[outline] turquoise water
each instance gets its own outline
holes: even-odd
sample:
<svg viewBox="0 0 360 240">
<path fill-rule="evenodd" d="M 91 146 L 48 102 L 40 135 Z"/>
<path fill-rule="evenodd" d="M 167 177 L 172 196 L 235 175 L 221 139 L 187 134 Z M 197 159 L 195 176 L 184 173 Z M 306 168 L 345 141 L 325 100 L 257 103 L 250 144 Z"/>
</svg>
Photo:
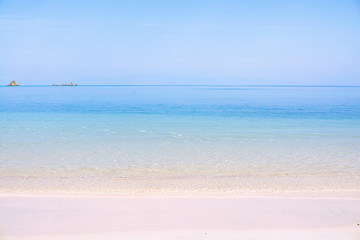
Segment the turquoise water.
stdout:
<svg viewBox="0 0 360 240">
<path fill-rule="evenodd" d="M 351 176 L 360 174 L 360 87 L 310 87 L 238 86 L 88 86 L 66 87 L 40 86 L 21 86 L 19 87 L 0 87 L 1 135 L 0 177 L 112 177 L 131 178 L 148 177 L 152 178 L 163 177 L 214 177 L 318 176 Z"/>
</svg>

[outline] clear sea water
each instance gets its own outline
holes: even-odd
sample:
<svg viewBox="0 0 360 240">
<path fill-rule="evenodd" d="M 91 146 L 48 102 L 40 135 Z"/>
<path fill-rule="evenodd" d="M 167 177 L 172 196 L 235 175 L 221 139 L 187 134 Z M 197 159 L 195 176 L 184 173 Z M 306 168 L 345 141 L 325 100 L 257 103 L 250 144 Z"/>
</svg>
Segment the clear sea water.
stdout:
<svg viewBox="0 0 360 240">
<path fill-rule="evenodd" d="M 259 179 L 279 177 L 338 177 L 343 182 L 336 188 L 355 188 L 348 181 L 360 175 L 360 87 L 220 86 L 78 86 L 74 87 L 34 86 L 0 87 L 1 134 L 0 143 L 0 176 L 4 188 L 10 189 L 11 179 L 32 178 L 156 179 L 185 179 L 189 178 L 202 179 Z M 27 185 L 23 181 L 20 186 Z"/>
</svg>

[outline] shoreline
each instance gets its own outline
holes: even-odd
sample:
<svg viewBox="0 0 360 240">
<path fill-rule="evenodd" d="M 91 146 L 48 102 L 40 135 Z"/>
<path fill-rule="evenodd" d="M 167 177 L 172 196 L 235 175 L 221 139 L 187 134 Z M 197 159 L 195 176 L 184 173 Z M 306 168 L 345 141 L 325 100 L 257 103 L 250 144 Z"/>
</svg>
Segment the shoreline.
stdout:
<svg viewBox="0 0 360 240">
<path fill-rule="evenodd" d="M 64 196 L 129 197 L 150 197 L 154 196 L 171 197 L 234 197 L 238 196 L 261 197 L 271 196 L 282 197 L 286 196 L 295 197 L 310 197 L 329 198 L 327 197 L 353 198 L 360 199 L 360 176 L 307 176 L 303 177 L 285 176 L 276 176 L 274 177 L 225 177 L 214 178 L 210 177 L 204 178 L 102 178 L 93 177 L 61 178 L 54 177 L 44 178 L 22 177 L 0 177 L 0 195 L 9 195 L 42 196 L 47 195 Z"/>
<path fill-rule="evenodd" d="M 162 178 L 133 179 L 116 178 L 112 179 L 90 178 L 0 178 L 0 239 L 5 240 L 45 240 L 49 239 L 60 240 L 115 240 L 119 239 L 134 240 L 206 240 L 233 240 L 241 239 L 264 240 L 301 240 L 305 239 L 320 240 L 351 240 L 360 239 L 360 202 L 359 177 L 353 176 L 341 177 L 288 177 L 246 178 L 237 177 L 229 178 L 172 178 Z M 340 179 L 346 180 L 333 185 Z M 291 183 L 293 188 L 287 188 Z"/>
</svg>

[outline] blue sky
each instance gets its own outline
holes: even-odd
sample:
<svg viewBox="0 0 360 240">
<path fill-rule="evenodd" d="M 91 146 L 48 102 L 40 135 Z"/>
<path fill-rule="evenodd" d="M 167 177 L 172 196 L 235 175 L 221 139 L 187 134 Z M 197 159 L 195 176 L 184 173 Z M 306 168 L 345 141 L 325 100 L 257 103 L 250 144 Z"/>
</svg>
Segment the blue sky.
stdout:
<svg viewBox="0 0 360 240">
<path fill-rule="evenodd" d="M 179 1 L 159 0 L 95 1 L 49 0 L 0 0 L 0 84 L 4 85 L 14 79 L 21 84 L 46 84 L 72 82 L 83 84 L 263 84 L 360 85 L 360 2 L 347 0 L 303 0 L 299 1 L 223 0 L 183 0 Z"/>
</svg>

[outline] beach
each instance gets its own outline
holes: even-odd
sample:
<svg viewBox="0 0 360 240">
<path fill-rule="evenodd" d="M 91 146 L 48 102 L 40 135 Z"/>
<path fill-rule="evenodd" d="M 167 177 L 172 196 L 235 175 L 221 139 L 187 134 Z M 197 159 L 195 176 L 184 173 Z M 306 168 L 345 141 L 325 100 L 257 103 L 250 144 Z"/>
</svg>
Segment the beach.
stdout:
<svg viewBox="0 0 360 240">
<path fill-rule="evenodd" d="M 316 239 L 327 240 L 360 239 L 360 205 L 360 144 L 360 87 L 277 87 L 211 86 L 79 86 L 72 88 L 44 86 L 0 87 L 2 99 L 0 125 L 2 129 L 0 144 L 0 240 L 55 239 L 228 239 Z"/>
<path fill-rule="evenodd" d="M 360 1 L 297 0 L 293 1 L 231 1 L 106 0 L 102 1 L 70 0 L 0 0 L 0 240 L 360 240 Z"/>
<path fill-rule="evenodd" d="M 269 197 L 141 197 L 125 197 L 119 198 L 105 197 L 13 196 L 0 196 L 0 221 L 1 239 L 7 240 L 24 239 L 73 239 L 77 240 L 94 239 L 259 239 L 360 239 L 359 221 L 360 211 L 360 196 L 351 197 L 337 197 L 333 198 Z"/>
</svg>

